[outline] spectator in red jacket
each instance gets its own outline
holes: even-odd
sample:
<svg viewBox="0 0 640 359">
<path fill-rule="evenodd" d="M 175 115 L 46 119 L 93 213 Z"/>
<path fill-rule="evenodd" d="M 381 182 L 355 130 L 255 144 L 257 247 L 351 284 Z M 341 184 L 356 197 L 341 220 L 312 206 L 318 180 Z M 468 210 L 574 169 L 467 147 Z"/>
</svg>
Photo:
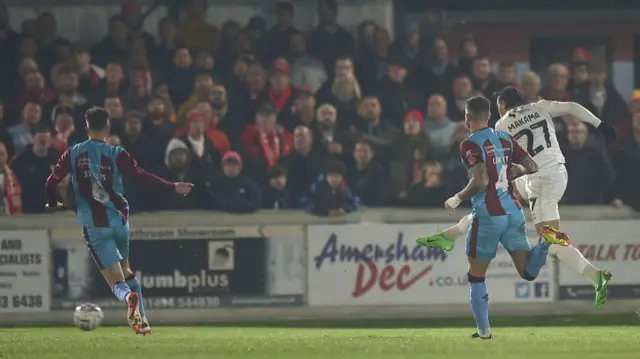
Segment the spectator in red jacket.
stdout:
<svg viewBox="0 0 640 359">
<path fill-rule="evenodd" d="M 242 136 L 243 149 L 246 160 L 246 173 L 257 180 L 262 180 L 267 168 L 269 168 L 277 164 L 280 159 L 291 153 L 293 145 L 293 139 L 292 135 L 277 124 L 276 119 L 277 110 L 270 104 L 264 104 L 258 111 L 255 118 L 256 124 L 247 127 Z"/>
<path fill-rule="evenodd" d="M 230 143 L 228 137 L 224 132 L 217 129 L 213 116 L 211 107 L 208 102 L 200 102 L 193 111 L 190 112 L 185 123 L 184 127 L 176 131 L 174 135 L 176 137 L 184 136 L 188 131 L 189 123 L 195 118 L 201 118 L 204 120 L 206 129 L 206 136 L 214 145 L 219 152 L 223 155 L 231 150 Z"/>
</svg>

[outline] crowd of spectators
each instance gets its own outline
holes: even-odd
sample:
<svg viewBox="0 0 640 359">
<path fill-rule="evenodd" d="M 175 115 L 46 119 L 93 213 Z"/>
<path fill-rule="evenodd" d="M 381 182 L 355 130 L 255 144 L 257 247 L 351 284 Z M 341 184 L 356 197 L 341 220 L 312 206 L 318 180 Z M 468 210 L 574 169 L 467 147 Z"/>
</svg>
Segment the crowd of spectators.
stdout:
<svg viewBox="0 0 640 359">
<path fill-rule="evenodd" d="M 607 147 L 587 125 L 570 118 L 557 119 L 557 129 L 567 161 L 569 182 L 564 202 L 570 204 L 604 204 L 640 206 L 640 91 L 627 103 L 608 80 L 606 66 L 591 62 L 587 50 L 577 48 L 573 58 L 549 68 L 550 78 L 545 87 L 537 73 L 529 72 L 518 84 L 514 62 L 500 62 L 494 74 L 492 62 L 470 35 L 459 46 L 459 58 L 450 58 L 448 42 L 444 38 L 423 36 L 415 25 L 408 26 L 404 37 L 391 41 L 388 30 L 372 21 L 364 21 L 354 35 L 337 23 L 338 5 L 334 0 L 318 1 L 319 26 L 305 33 L 293 27 L 294 7 L 286 2 L 277 6 L 277 23 L 269 29 L 261 17 L 254 17 L 245 25 L 230 19 L 219 28 L 206 22 L 203 0 L 188 0 L 182 22 L 165 17 L 158 23 L 158 38 L 143 31 L 141 7 L 134 1 L 126 1 L 120 13 L 110 17 L 107 36 L 92 48 L 71 43 L 57 34 L 56 18 L 46 12 L 23 23 L 21 34 L 9 28 L 7 7 L 0 7 L 0 98 L 0 213 L 6 215 L 44 212 L 44 183 L 62 151 L 86 138 L 83 114 L 92 105 L 104 106 L 111 115 L 112 134 L 107 141 L 125 148 L 144 168 L 168 180 L 193 182 L 195 187 L 191 196 L 158 197 L 154 190 L 125 181 L 125 193 L 133 212 L 167 210 L 218 210 L 243 214 L 262 209 L 300 208 L 321 215 L 340 215 L 367 206 L 438 207 L 466 184 L 466 174 L 459 157 L 459 144 L 469 133 L 463 122 L 465 101 L 476 94 L 490 96 L 507 85 L 518 86 L 528 103 L 541 99 L 577 101 L 606 122 L 617 126 L 621 142 Z"/>
</svg>

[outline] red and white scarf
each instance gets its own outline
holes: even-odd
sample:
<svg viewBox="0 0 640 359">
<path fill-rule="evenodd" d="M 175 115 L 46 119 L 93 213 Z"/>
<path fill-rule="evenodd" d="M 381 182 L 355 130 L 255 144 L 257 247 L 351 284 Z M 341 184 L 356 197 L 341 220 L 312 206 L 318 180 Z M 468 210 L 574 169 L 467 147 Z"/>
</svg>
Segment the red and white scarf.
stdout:
<svg viewBox="0 0 640 359">
<path fill-rule="evenodd" d="M 4 188 L 0 196 L 0 200 L 2 203 L 0 206 L 4 207 L 4 211 L 0 215 L 8 214 L 13 215 L 22 213 L 21 189 L 17 178 L 9 166 L 5 166 L 4 171 Z"/>
<path fill-rule="evenodd" d="M 268 166 L 269 167 L 276 165 L 280 157 L 280 139 L 278 135 L 274 132 L 268 134 L 260 134 L 260 144 Z"/>
</svg>

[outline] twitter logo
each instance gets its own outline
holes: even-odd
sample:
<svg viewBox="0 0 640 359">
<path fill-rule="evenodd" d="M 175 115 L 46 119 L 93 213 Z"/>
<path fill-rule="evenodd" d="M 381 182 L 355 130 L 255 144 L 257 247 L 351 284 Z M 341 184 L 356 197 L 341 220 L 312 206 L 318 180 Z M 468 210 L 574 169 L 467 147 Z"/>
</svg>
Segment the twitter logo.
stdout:
<svg viewBox="0 0 640 359">
<path fill-rule="evenodd" d="M 530 298 L 531 296 L 531 287 L 529 282 L 520 282 L 515 284 L 515 297 L 518 298 Z"/>
</svg>

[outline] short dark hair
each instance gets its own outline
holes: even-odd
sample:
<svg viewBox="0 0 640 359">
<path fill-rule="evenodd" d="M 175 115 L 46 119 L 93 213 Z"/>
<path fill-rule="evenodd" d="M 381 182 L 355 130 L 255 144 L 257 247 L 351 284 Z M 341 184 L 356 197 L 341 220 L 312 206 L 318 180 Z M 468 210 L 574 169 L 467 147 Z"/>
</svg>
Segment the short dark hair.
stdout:
<svg viewBox="0 0 640 359">
<path fill-rule="evenodd" d="M 346 172 L 346 167 L 344 163 L 338 160 L 330 160 L 326 163 L 325 168 L 325 175 L 335 174 L 344 175 Z"/>
<path fill-rule="evenodd" d="M 288 2 L 279 2 L 276 6 L 276 10 L 279 11 L 284 11 L 288 12 L 292 15 L 293 15 L 294 9 L 292 4 Z"/>
<path fill-rule="evenodd" d="M 490 112 L 491 105 L 490 101 L 486 98 L 482 96 L 477 96 L 469 99 L 466 103 L 466 107 L 467 111 L 470 115 L 471 119 L 475 121 L 488 121 Z"/>
<path fill-rule="evenodd" d="M 286 168 L 281 165 L 277 165 L 270 167 L 267 171 L 268 179 L 272 179 L 287 175 L 287 173 Z"/>
<path fill-rule="evenodd" d="M 108 23 L 109 27 L 111 27 L 117 23 L 119 23 L 118 22 L 122 24 L 127 25 L 127 23 L 124 17 L 120 14 L 115 14 L 110 17 L 109 16 Z"/>
<path fill-rule="evenodd" d="M 77 74 L 76 72 L 71 66 L 67 65 L 62 65 L 59 70 L 58 75 Z"/>
<path fill-rule="evenodd" d="M 494 95 L 499 102 L 503 103 L 505 108 L 509 110 L 519 106 L 523 104 L 524 102 L 520 93 L 518 89 L 512 86 L 508 86 L 498 92 Z"/>
<path fill-rule="evenodd" d="M 108 125 L 109 119 L 109 114 L 105 108 L 95 106 L 86 111 L 85 116 L 85 120 L 89 129 L 96 131 L 100 131 L 106 129 Z"/>
<path fill-rule="evenodd" d="M 512 60 L 507 60 L 499 62 L 499 67 L 502 68 L 506 68 L 515 67 L 516 65 L 516 63 Z"/>
<path fill-rule="evenodd" d="M 358 144 L 367 146 L 373 151 L 375 151 L 375 146 L 374 142 L 370 139 L 366 137 L 363 137 L 356 142 L 356 145 L 359 145 Z"/>
</svg>

